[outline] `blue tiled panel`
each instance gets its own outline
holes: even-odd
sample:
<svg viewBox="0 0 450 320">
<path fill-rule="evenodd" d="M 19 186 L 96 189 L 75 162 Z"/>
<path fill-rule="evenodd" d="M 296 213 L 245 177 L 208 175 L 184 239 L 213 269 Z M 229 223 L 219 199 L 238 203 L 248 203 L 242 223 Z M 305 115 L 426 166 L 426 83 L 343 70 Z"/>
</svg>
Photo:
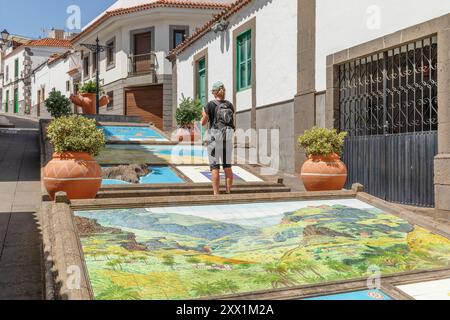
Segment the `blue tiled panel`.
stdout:
<svg viewBox="0 0 450 320">
<path fill-rule="evenodd" d="M 168 140 L 155 130 L 148 127 L 143 127 L 121 126 L 101 126 L 100 128 L 104 131 L 107 140 L 120 141 L 166 141 Z"/>
<path fill-rule="evenodd" d="M 362 291 L 359 291 L 343 293 L 339 294 L 329 295 L 303 299 L 304 300 L 360 300 L 358 301 L 365 300 L 391 300 L 393 299 L 383 292 L 379 290 L 366 290 Z"/>
</svg>

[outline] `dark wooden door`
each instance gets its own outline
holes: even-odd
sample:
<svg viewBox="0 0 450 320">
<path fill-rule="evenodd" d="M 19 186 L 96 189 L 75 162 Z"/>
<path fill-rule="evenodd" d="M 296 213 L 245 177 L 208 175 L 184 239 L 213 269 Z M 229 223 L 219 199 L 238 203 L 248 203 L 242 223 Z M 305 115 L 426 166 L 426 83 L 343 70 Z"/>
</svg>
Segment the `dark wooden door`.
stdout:
<svg viewBox="0 0 450 320">
<path fill-rule="evenodd" d="M 145 33 L 135 34 L 134 37 L 134 73 L 142 73 L 150 71 L 151 66 L 151 32 L 147 32 Z"/>
<path fill-rule="evenodd" d="M 130 116 L 139 116 L 145 122 L 153 123 L 158 129 L 163 129 L 163 85 L 154 85 L 152 86 L 138 87 L 125 89 L 126 110 L 126 114 Z"/>
</svg>

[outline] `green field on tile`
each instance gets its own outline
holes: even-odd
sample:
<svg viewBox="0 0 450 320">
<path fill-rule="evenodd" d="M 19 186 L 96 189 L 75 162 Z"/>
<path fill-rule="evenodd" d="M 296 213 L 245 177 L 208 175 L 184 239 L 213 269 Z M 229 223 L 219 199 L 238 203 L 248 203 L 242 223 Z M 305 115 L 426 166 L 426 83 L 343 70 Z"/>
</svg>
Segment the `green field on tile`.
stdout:
<svg viewBox="0 0 450 320">
<path fill-rule="evenodd" d="M 280 202 L 207 206 L 157 208 L 145 209 L 124 209 L 75 212 L 89 275 L 96 299 L 185 299 L 208 298 L 225 295 L 350 279 L 367 276 L 369 268 L 378 267 L 383 274 L 392 274 L 400 272 L 450 267 L 450 240 L 413 225 L 402 219 L 379 210 L 354 199 L 345 200 Z"/>
<path fill-rule="evenodd" d="M 116 164 L 133 164 L 137 163 L 154 164 L 207 164 L 208 160 L 207 150 L 201 146 L 179 145 L 121 145 L 107 144 L 106 146 L 96 158 L 96 161 L 103 165 Z"/>
</svg>

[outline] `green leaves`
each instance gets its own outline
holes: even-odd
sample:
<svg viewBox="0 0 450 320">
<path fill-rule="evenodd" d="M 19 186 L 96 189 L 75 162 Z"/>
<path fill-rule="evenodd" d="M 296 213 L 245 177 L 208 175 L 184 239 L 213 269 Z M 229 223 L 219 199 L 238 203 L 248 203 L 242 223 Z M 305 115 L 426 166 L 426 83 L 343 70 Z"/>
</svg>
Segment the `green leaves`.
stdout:
<svg viewBox="0 0 450 320">
<path fill-rule="evenodd" d="M 47 136 L 54 146 L 55 152 L 59 153 L 70 152 L 86 152 L 96 157 L 104 146 L 106 142 L 104 133 L 102 129 L 97 129 L 96 121 L 92 119 L 88 119 L 82 116 L 73 115 L 71 116 L 64 116 L 53 120 L 50 124 L 47 130 Z"/>
<path fill-rule="evenodd" d="M 329 130 L 331 129 L 313 127 L 312 129 L 305 131 L 305 133 L 298 138 L 298 142 L 306 151 L 307 155 L 327 156 L 335 153 L 341 156 L 347 132 L 338 133 L 336 129 Z"/>
<path fill-rule="evenodd" d="M 196 121 L 200 121 L 202 117 L 203 106 L 199 99 L 186 98 L 183 96 L 181 100 L 180 105 L 176 112 L 176 121 L 179 127 L 185 127 L 191 125 Z"/>
<path fill-rule="evenodd" d="M 51 91 L 49 95 L 49 98 L 45 100 L 45 104 L 48 111 L 51 115 L 54 118 L 58 118 L 64 116 L 70 115 L 71 114 L 71 110 L 70 106 L 71 104 L 70 100 L 63 95 L 62 95 L 60 91 Z"/>
<path fill-rule="evenodd" d="M 96 83 L 92 81 L 87 81 L 89 82 L 84 83 L 79 90 L 80 93 L 96 93 Z M 100 90 L 101 92 L 101 89 Z"/>
</svg>

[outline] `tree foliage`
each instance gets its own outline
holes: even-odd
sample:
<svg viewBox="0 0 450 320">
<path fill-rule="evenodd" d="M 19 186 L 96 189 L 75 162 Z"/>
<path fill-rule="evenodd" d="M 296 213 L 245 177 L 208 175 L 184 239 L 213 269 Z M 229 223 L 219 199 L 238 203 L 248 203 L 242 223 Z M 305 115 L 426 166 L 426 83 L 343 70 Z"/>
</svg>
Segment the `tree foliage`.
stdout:
<svg viewBox="0 0 450 320">
<path fill-rule="evenodd" d="M 45 103 L 47 110 L 53 118 L 58 118 L 63 116 L 67 116 L 71 114 L 71 106 L 70 108 L 71 103 L 69 99 L 62 95 L 60 91 L 51 91 L 49 95 L 48 99 L 45 100 Z"/>
</svg>

